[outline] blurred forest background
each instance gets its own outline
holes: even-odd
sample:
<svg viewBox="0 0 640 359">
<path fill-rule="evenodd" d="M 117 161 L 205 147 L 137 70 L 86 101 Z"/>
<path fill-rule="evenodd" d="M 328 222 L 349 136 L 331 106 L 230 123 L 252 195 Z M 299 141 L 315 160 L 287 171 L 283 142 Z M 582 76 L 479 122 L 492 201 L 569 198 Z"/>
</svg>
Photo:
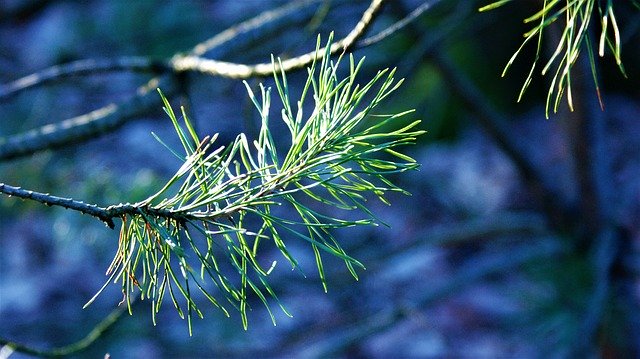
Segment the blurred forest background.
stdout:
<svg viewBox="0 0 640 359">
<path fill-rule="evenodd" d="M 473 358 L 571 356 L 632 357 L 640 355 L 640 90 L 640 11 L 630 2 L 615 2 L 627 79 L 620 74 L 611 55 L 597 61 L 605 112 L 599 109 L 588 61 L 579 60 L 573 72 L 575 112 L 569 112 L 563 100 L 558 113 L 545 120 L 544 104 L 550 79 L 537 74 L 520 104 L 516 98 L 535 55 L 535 45 L 526 48 L 504 79 L 499 75 L 531 26 L 521 21 L 539 10 L 542 2 L 521 0 L 487 13 L 477 11 L 489 1 L 443 1 L 389 0 L 366 34 L 373 36 L 421 7 L 426 11 L 405 27 L 381 41 L 353 49 L 356 57 L 367 56 L 361 78 L 370 78 L 381 68 L 396 67 L 406 82 L 384 105 L 388 113 L 414 108 L 427 133 L 408 152 L 421 163 L 421 169 L 392 179 L 413 196 L 391 195 L 391 207 L 372 199 L 371 208 L 390 225 L 335 232 L 349 253 L 368 267 L 355 282 L 339 259 L 326 258 L 329 293 L 325 294 L 315 271 L 313 250 L 291 237 L 287 244 L 306 270 L 307 278 L 287 270 L 276 271 L 271 283 L 294 318 L 278 313 L 275 328 L 256 297 L 246 333 L 236 312 L 229 319 L 204 304 L 205 320 L 195 320 L 193 337 L 167 301 L 154 328 L 147 300 L 134 304 L 134 316 L 125 315 L 81 356 L 125 358 L 173 357 L 468 357 Z M 155 192 L 181 165 L 151 135 L 152 131 L 173 146 L 179 147 L 172 125 L 159 105 L 131 115 L 115 130 L 92 135 L 87 140 L 23 155 L 5 155 L 7 137 L 83 114 L 112 103 L 127 103 L 154 74 L 124 71 L 77 75 L 7 96 L 7 85 L 0 92 L 0 182 L 102 205 L 140 201 Z M 44 349 L 66 345 L 83 337 L 122 300 L 119 285 L 111 285 L 87 310 L 81 308 L 105 282 L 104 273 L 117 247 L 118 234 L 99 221 L 76 212 L 1 196 L 0 204 L 0 337 Z M 0 3 L 0 85 L 53 66 L 83 59 L 113 59 L 128 55 L 167 60 L 237 23 L 285 5 L 287 1 L 93 1 L 5 0 Z M 204 55 L 208 58 L 249 64 L 267 62 L 271 53 L 286 59 L 313 50 L 317 35 L 344 37 L 359 20 L 369 1 L 309 1 L 291 13 L 236 37 Z M 170 78 L 178 85 L 169 101 L 187 106 L 200 134 L 220 133 L 220 143 L 229 143 L 240 131 L 256 137 L 260 120 L 240 80 L 186 72 Z M 540 54 L 546 59 L 555 48 L 560 27 L 551 27 Z M 290 74 L 291 87 L 300 90 L 307 73 L 301 70 Z M 251 86 L 274 83 L 267 77 L 247 80 Z"/>
</svg>

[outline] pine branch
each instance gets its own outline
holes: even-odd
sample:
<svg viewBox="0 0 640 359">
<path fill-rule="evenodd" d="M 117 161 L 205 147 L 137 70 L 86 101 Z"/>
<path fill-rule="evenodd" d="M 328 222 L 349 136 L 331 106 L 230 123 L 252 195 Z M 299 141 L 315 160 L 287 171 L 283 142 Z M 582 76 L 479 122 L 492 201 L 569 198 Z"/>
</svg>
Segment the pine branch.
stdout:
<svg viewBox="0 0 640 359">
<path fill-rule="evenodd" d="M 621 73 L 627 77 L 621 59 L 621 39 L 612 1 L 578 0 L 565 2 L 557 1 L 544 1 L 540 10 L 533 15 L 525 19 L 523 23 L 535 23 L 534 27 L 524 34 L 525 39 L 508 62 L 502 74 L 504 76 L 526 45 L 531 41 L 536 40 L 536 53 L 530 70 L 523 84 L 518 99 L 520 101 L 532 81 L 533 75 L 540 60 L 540 55 L 544 31 L 552 24 L 556 24 L 564 19 L 564 28 L 554 51 L 542 69 L 541 74 L 551 73 L 552 77 L 547 96 L 545 110 L 546 117 L 549 118 L 549 109 L 553 107 L 553 113 L 557 112 L 561 100 L 566 92 L 568 106 L 573 112 L 573 104 L 571 69 L 577 64 L 581 52 L 586 52 L 590 64 L 596 93 L 600 107 L 604 108 L 596 72 L 595 55 L 596 50 L 599 57 L 605 57 L 605 46 L 613 56 Z M 597 41 L 597 49 L 592 47 L 591 41 L 596 39 L 591 29 L 593 28 L 592 17 L 600 21 L 600 35 Z M 514 0 L 500 0 L 480 8 L 479 11 L 493 10 Z"/>
<path fill-rule="evenodd" d="M 321 253 L 328 253 L 341 259 L 357 279 L 355 267 L 363 267 L 361 263 L 346 254 L 331 232 L 335 228 L 375 224 L 377 219 L 366 207 L 366 193 L 373 194 L 386 203 L 385 194 L 389 192 L 405 192 L 387 179 L 387 175 L 418 168 L 413 158 L 396 151 L 397 147 L 411 144 L 423 131 L 413 130 L 419 120 L 400 128 L 393 126 L 398 118 L 410 112 L 388 115 L 373 115 L 372 111 L 401 84 L 393 78 L 394 71 L 382 70 L 365 85 L 356 84 L 356 76 L 363 63 L 349 57 L 350 74 L 342 80 L 337 77 L 340 59 L 333 63 L 330 59 L 331 40 L 321 50 L 319 41 L 316 51 L 325 51 L 320 63 L 312 62 L 307 81 L 294 110 L 285 73 L 274 60 L 275 83 L 283 108 L 281 116 L 290 134 L 287 152 L 279 155 L 269 124 L 270 90 L 260 86 L 260 97 L 245 83 L 250 98 L 261 116 L 262 124 L 258 137 L 251 144 L 245 134 L 241 134 L 228 146 L 214 147 L 217 135 L 199 138 L 183 108 L 181 115 L 185 122 L 181 124 L 166 98 L 161 97 L 183 147 L 184 155 L 170 149 L 184 164 L 158 193 L 140 202 L 103 207 L 29 191 L 6 185 L 0 185 L 0 192 L 50 205 L 61 206 L 95 216 L 113 228 L 115 218 L 122 218 L 118 250 L 107 273 L 110 277 L 105 285 L 87 304 L 91 303 L 113 279 L 122 283 L 122 291 L 127 304 L 135 288 L 140 289 L 142 298 L 151 299 L 154 322 L 167 290 L 179 314 L 188 320 L 190 331 L 192 314 L 203 316 L 191 296 L 191 288 L 200 290 L 214 306 L 229 315 L 222 301 L 212 294 L 206 283 L 215 286 L 224 299 L 240 311 L 243 325 L 247 326 L 248 293 L 254 293 L 269 310 L 267 297 L 277 298 L 267 281 L 271 269 L 263 268 L 259 261 L 260 243 L 271 240 L 294 269 L 299 265 L 287 248 L 283 232 L 308 242 L 315 253 L 319 276 L 326 291 L 326 282 Z M 344 211 L 360 211 L 366 218 L 354 220 L 341 219 L 337 216 Z M 288 206 L 298 219 L 275 215 L 275 207 Z M 313 112 L 303 114 L 304 102 L 310 98 L 313 103 Z M 317 202 L 322 207 L 333 208 L 331 212 L 323 213 L 308 201 Z M 239 275 L 239 282 L 228 278 L 228 270 Z M 180 305 L 180 296 L 186 303 L 186 315 Z M 220 249 L 227 262 L 219 261 Z M 193 270 L 200 266 L 200 275 Z M 253 230 L 246 227 L 257 223 Z"/>
<path fill-rule="evenodd" d="M 48 206 L 58 206 L 76 211 L 93 216 L 101 220 L 109 227 L 113 229 L 114 227 L 113 216 L 110 216 L 106 209 L 93 204 L 89 204 L 69 198 L 64 198 L 44 193 L 28 190 L 0 183 L 0 192 L 8 196 L 14 196 L 18 198 L 35 201 Z"/>
</svg>

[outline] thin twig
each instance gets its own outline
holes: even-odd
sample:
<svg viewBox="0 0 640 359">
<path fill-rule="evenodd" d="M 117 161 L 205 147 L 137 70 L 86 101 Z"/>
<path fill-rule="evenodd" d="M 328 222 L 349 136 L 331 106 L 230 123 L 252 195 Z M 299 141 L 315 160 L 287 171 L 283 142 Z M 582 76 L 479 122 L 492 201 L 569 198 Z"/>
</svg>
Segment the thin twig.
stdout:
<svg viewBox="0 0 640 359">
<path fill-rule="evenodd" d="M 61 357 L 79 353 L 85 350 L 97 340 L 119 320 L 124 313 L 128 311 L 129 306 L 125 305 L 121 305 L 115 309 L 89 332 L 84 338 L 74 343 L 61 347 L 48 350 L 43 350 L 37 349 L 21 344 L 0 338 L 0 343 L 3 347 L 0 350 L 0 358 L 6 358 L 14 352 L 18 352 L 33 356 L 44 357 Z"/>
<path fill-rule="evenodd" d="M 425 12 L 440 2 L 440 0 L 430 0 L 425 2 L 400 20 L 376 34 L 377 35 L 370 36 L 357 42 L 356 47 L 360 48 L 370 46 L 379 42 L 396 33 L 401 30 L 421 16 Z"/>
<path fill-rule="evenodd" d="M 257 16 L 233 26 L 225 30 L 211 38 L 195 46 L 188 54 L 195 56 L 201 56 L 210 51 L 227 43 L 240 35 L 257 29 L 271 22 L 284 18 L 299 9 L 320 1 L 321 0 L 300 0 L 294 1 L 281 7 L 263 12 Z"/>
<path fill-rule="evenodd" d="M 54 81 L 59 81 L 70 77 L 88 75 L 95 75 L 108 72 L 120 71 L 124 70 L 134 72 L 154 73 L 156 74 L 163 73 L 172 70 L 167 62 L 158 60 L 153 60 L 143 57 L 123 57 L 115 59 L 88 59 L 71 62 L 66 64 L 53 66 L 42 71 L 34 73 L 14 81 L 5 85 L 0 85 L 0 100 L 5 100 L 27 89 L 48 84 Z"/>
<path fill-rule="evenodd" d="M 211 75 L 221 76 L 230 78 L 245 79 L 253 77 L 268 76 L 274 72 L 274 65 L 270 62 L 251 65 L 227 62 L 203 58 L 198 56 L 185 55 L 178 55 L 173 58 L 171 62 L 172 67 L 179 71 L 193 71 Z M 349 33 L 343 38 L 332 44 L 329 50 L 330 54 L 346 51 L 352 47 L 360 37 L 362 37 L 380 11 L 384 2 L 383 0 L 372 0 L 369 7 L 365 11 L 359 21 Z M 323 57 L 326 52 L 325 47 L 319 51 L 314 51 L 303 54 L 293 58 L 287 59 L 275 66 L 277 71 L 282 71 L 287 72 L 302 68 Z"/>
<path fill-rule="evenodd" d="M 53 66 L 44 70 L 29 75 L 4 85 L 0 85 L 0 101 L 10 98 L 25 90 L 45 85 L 54 81 L 59 81 L 70 77 L 92 75 L 110 72 L 123 71 L 162 74 L 177 71 L 168 60 L 154 60 L 144 57 L 121 57 L 113 59 L 84 59 L 65 64 Z M 276 9 L 266 11 L 257 16 L 229 28 L 209 39 L 195 46 L 188 54 L 194 56 L 200 56 L 234 39 L 238 36 L 285 17 L 297 10 L 319 1 L 320 0 L 305 0 L 291 3 Z"/>
</svg>

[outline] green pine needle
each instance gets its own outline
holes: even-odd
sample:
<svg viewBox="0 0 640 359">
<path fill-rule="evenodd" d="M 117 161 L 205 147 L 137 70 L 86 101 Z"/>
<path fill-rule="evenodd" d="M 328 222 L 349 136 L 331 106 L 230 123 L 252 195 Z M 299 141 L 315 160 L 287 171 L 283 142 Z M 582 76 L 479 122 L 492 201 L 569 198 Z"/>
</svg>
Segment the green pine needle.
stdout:
<svg viewBox="0 0 640 359">
<path fill-rule="evenodd" d="M 249 97 L 260 114 L 262 125 L 257 140 L 251 141 L 242 133 L 229 145 L 216 147 L 217 135 L 200 138 L 182 108 L 182 124 L 166 98 L 160 93 L 167 113 L 182 144 L 184 156 L 170 150 L 184 162 L 179 170 L 156 194 L 134 205 L 139 213 L 124 216 L 117 252 L 107 272 L 109 282 L 120 282 L 126 302 L 139 289 L 142 299 L 150 298 L 154 324 L 167 292 L 180 317 L 187 318 L 190 334 L 192 314 L 203 316 L 192 294 L 199 290 L 211 304 L 229 317 L 228 305 L 239 311 L 245 330 L 248 324 L 249 298 L 255 296 L 266 307 L 274 324 L 276 319 L 269 308 L 273 300 L 290 316 L 267 281 L 277 262 L 262 258 L 261 248 L 271 241 L 293 268 L 301 269 L 287 247 L 287 242 L 297 240 L 308 241 L 315 257 L 320 280 L 325 291 L 328 287 L 322 256 L 329 254 L 341 259 L 357 280 L 356 268 L 365 268 L 360 262 L 347 254 L 331 232 L 338 228 L 374 224 L 378 222 L 366 205 L 366 197 L 373 194 L 386 203 L 385 194 L 389 192 L 407 193 L 391 183 L 385 176 L 418 168 L 415 160 L 399 151 L 398 147 L 410 144 L 424 131 L 415 130 L 418 121 L 405 126 L 388 129 L 398 118 L 411 112 L 381 116 L 372 114 L 377 106 L 402 83 L 393 79 L 394 71 L 382 70 L 367 84 L 357 85 L 355 78 L 363 62 L 349 58 L 350 74 L 341 80 L 336 73 L 342 59 L 332 62 L 327 55 L 318 63 L 313 63 L 300 98 L 291 106 L 291 92 L 284 72 L 278 70 L 279 60 L 274 60 L 275 86 L 283 106 L 281 117 L 289 129 L 290 140 L 275 136 L 269 127 L 271 89 L 260 86 L 258 95 L 245 83 Z M 364 218 L 348 220 L 334 216 L 341 210 L 358 210 Z M 282 155 L 276 152 L 276 139 L 281 140 L 288 148 Z M 280 216 L 282 206 L 288 207 L 298 218 Z M 303 113 L 304 101 L 314 101 L 312 113 Z"/>
<path fill-rule="evenodd" d="M 571 88 L 571 70 L 583 49 L 587 52 L 600 105 L 603 106 L 596 70 L 594 53 L 593 48 L 597 48 L 597 54 L 602 58 L 605 54 L 605 45 L 613 55 L 616 62 L 622 74 L 626 77 L 621 58 L 621 50 L 620 33 L 613 8 L 612 0 L 545 0 L 540 11 L 524 20 L 525 23 L 537 23 L 532 29 L 524 34 L 525 39 L 508 62 L 502 74 L 504 76 L 524 47 L 532 40 L 537 39 L 536 54 L 529 72 L 525 80 L 518 97 L 519 102 L 531 82 L 540 58 L 543 34 L 547 27 L 557 21 L 561 21 L 564 17 L 564 27 L 555 50 L 541 70 L 541 74 L 545 75 L 550 72 L 553 74 L 546 101 L 545 114 L 548 119 L 550 108 L 556 113 L 562 98 L 566 92 L 568 107 L 573 111 L 573 98 Z M 601 30 L 597 46 L 591 43 L 592 39 L 588 36 L 592 18 L 596 14 L 601 22 Z M 513 0 L 502 0 L 494 2 L 478 9 L 482 11 L 492 10 Z"/>
</svg>

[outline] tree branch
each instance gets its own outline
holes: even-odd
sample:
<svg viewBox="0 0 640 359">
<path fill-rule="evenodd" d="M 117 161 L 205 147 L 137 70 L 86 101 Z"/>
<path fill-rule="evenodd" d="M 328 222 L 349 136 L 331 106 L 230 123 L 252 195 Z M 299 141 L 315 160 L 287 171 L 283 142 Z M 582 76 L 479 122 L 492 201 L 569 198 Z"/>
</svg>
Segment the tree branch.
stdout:
<svg viewBox="0 0 640 359">
<path fill-rule="evenodd" d="M 125 71 L 160 74 L 176 72 L 170 61 L 164 60 L 154 60 L 144 57 L 123 57 L 114 59 L 86 59 L 60 65 L 53 66 L 42 71 L 34 73 L 4 85 L 0 85 L 0 102 L 16 95 L 25 90 L 57 81 L 76 76 L 94 75 L 104 73 L 118 71 Z M 265 11 L 257 16 L 231 27 L 192 48 L 188 53 L 193 56 L 200 56 L 231 41 L 240 35 L 254 30 L 268 23 L 284 18 L 299 9 L 320 1 L 318 0 L 306 0 L 302 1 L 296 1 L 276 9 Z"/>
<path fill-rule="evenodd" d="M 167 61 L 153 60 L 143 57 L 123 57 L 115 59 L 88 59 L 76 61 L 65 64 L 53 66 L 42 71 L 34 73 L 4 85 L 0 86 L 0 101 L 5 100 L 23 91 L 37 86 L 41 86 L 75 76 L 92 75 L 103 73 L 127 70 L 125 71 L 152 73 L 157 74 L 172 71 Z"/>
<path fill-rule="evenodd" d="M 274 72 L 274 65 L 270 62 L 251 65 L 227 62 L 203 58 L 198 56 L 186 55 L 177 55 L 171 61 L 171 66 L 179 72 L 184 71 L 193 71 L 216 76 L 220 76 L 239 79 L 246 79 L 251 77 L 268 76 Z M 357 40 L 362 37 L 380 11 L 385 0 L 372 0 L 369 7 L 366 10 L 359 21 L 354 27 L 349 34 L 331 45 L 329 51 L 332 55 L 342 51 L 345 52 L 356 44 Z M 282 71 L 287 72 L 302 68 L 323 57 L 326 52 L 326 48 L 322 48 L 319 52 L 314 51 L 303 54 L 293 58 L 287 59 L 276 65 L 276 71 Z"/>
<path fill-rule="evenodd" d="M 359 48 L 370 46 L 377 43 L 398 32 L 409 25 L 429 9 L 438 4 L 442 0 L 431 0 L 425 2 L 400 20 L 389 26 L 375 35 L 368 37 L 357 42 L 356 46 Z"/>
<path fill-rule="evenodd" d="M 116 129 L 128 121 L 141 115 L 160 105 L 159 98 L 153 94 L 149 94 L 152 83 L 157 85 L 159 79 L 152 79 L 149 85 L 140 89 L 138 94 L 129 101 L 119 105 L 112 104 L 84 115 L 65 120 L 57 124 L 50 124 L 34 130 L 0 139 L 0 160 L 12 159 L 32 154 L 45 149 L 56 148 L 72 143 L 76 143 Z M 211 60 L 191 55 L 176 55 L 166 66 L 159 62 L 153 62 L 140 58 L 130 58 L 126 61 L 115 61 L 103 63 L 103 69 L 122 69 L 128 64 L 141 71 L 161 70 L 170 68 L 177 72 L 191 71 L 234 78 L 242 78 L 271 75 L 274 69 L 272 64 L 244 65 Z M 239 34 L 252 30 L 259 26 L 284 16 L 300 6 L 310 4 L 314 1 L 306 1 L 295 6 L 291 5 L 265 13 L 231 28 L 200 44 L 196 45 L 190 54 L 202 54 L 229 41 Z M 348 50 L 364 34 L 381 9 L 384 0 L 373 0 L 362 17 L 347 36 L 331 45 L 330 54 Z M 316 57 L 315 51 L 282 62 L 284 72 L 299 69 L 324 56 L 324 52 L 320 51 Z M 37 79 L 28 76 L 9 85 L 8 89 L 0 90 L 0 100 L 3 96 L 12 96 L 15 92 L 41 84 Z M 51 76 L 41 76 L 40 81 L 51 81 L 62 76 L 71 76 L 72 71 L 59 68 L 43 71 Z M 170 78 L 162 78 L 162 89 L 168 96 L 173 93 L 175 85 Z M 95 61 L 76 65 L 76 70 L 86 72 L 92 63 L 96 65 Z"/>
<path fill-rule="evenodd" d="M 69 198 L 64 198 L 20 188 L 0 183 L 0 192 L 8 196 L 14 196 L 23 199 L 31 200 L 50 206 L 57 206 L 78 211 L 95 217 L 101 220 L 111 228 L 114 228 L 114 224 L 112 218 L 105 208 L 92 204 L 88 204 L 81 201 L 77 201 Z"/>
<path fill-rule="evenodd" d="M 102 207 L 69 198 L 65 198 L 52 195 L 45 193 L 22 189 L 22 188 L 0 183 L 0 192 L 8 196 L 14 196 L 22 199 L 35 201 L 48 206 L 57 206 L 77 211 L 94 217 L 99 219 L 112 229 L 115 227 L 113 219 L 120 218 L 126 215 L 136 215 L 142 213 L 153 216 L 173 219 L 180 221 L 198 219 L 202 213 L 197 211 L 193 212 L 179 211 L 152 207 L 143 203 L 138 203 L 134 204 L 128 203 Z M 207 216 L 207 219 L 212 220 L 222 216 L 222 215 Z"/>
<path fill-rule="evenodd" d="M 162 103 L 159 97 L 154 91 L 157 87 L 161 87 L 166 94 L 170 95 L 174 93 L 176 89 L 175 81 L 168 77 L 159 82 L 155 79 L 149 82 L 145 87 L 141 87 L 136 95 L 127 101 L 119 104 L 114 103 L 80 116 L 68 119 L 55 124 L 49 124 L 29 131 L 4 138 L 0 138 L 0 160 L 7 160 L 25 156 L 47 149 L 55 149 L 72 143 L 76 143 L 93 138 L 97 135 L 115 130 L 131 119 L 138 117 L 160 107 Z"/>
<path fill-rule="evenodd" d="M 0 343 L 3 347 L 0 350 L 0 357 L 7 357 L 14 352 L 18 352 L 33 356 L 44 357 L 61 357 L 79 353 L 85 350 L 91 345 L 116 323 L 129 308 L 127 305 L 120 305 L 99 323 L 82 339 L 74 343 L 61 347 L 48 350 L 43 350 L 37 349 L 1 338 Z M 1 355 L 6 353 L 6 356 Z"/>
</svg>

